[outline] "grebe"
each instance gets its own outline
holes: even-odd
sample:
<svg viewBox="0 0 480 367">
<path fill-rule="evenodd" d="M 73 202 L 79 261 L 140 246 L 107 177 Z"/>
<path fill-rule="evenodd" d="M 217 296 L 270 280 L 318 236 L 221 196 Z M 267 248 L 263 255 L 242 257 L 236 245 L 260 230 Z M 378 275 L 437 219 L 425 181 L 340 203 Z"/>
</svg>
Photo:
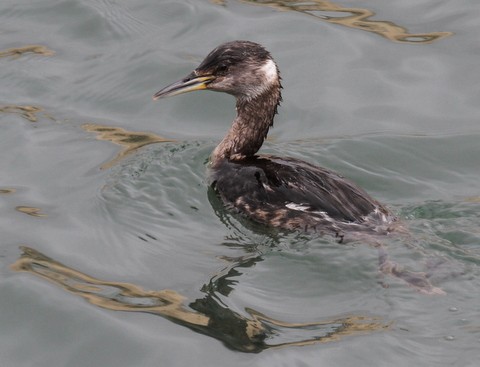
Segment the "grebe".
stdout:
<svg viewBox="0 0 480 367">
<path fill-rule="evenodd" d="M 153 96 L 154 100 L 165 97 L 198 90 L 208 90 L 224 92 L 235 96 L 237 115 L 229 131 L 211 155 L 209 166 L 209 182 L 226 206 L 259 223 L 288 230 L 328 233 L 342 239 L 347 232 L 367 232 L 383 234 L 388 233 L 396 219 L 389 210 L 353 183 L 336 173 L 297 159 L 256 154 L 263 144 L 281 101 L 281 80 L 278 69 L 269 52 L 261 45 L 248 41 L 233 41 L 218 46 L 205 58 L 201 64 L 186 77 L 162 89 Z"/>
</svg>

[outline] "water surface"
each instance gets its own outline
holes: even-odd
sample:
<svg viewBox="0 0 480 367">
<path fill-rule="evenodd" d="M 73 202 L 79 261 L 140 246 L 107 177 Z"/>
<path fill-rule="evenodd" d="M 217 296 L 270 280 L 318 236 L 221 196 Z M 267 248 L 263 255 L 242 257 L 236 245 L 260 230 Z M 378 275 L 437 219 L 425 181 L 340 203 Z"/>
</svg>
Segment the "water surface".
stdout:
<svg viewBox="0 0 480 367">
<path fill-rule="evenodd" d="M 6 0 L 0 4 L 0 224 L 0 357 L 2 366 L 225 366 L 292 366 L 317 365 L 476 366 L 480 344 L 480 189 L 480 121 L 478 56 L 479 4 L 467 1 L 335 2 L 325 1 L 147 1 L 69 0 L 28 2 Z M 390 258 L 411 271 L 426 272 L 431 282 L 447 293 L 443 297 L 420 294 L 400 280 L 379 274 L 377 249 L 362 241 L 341 245 L 332 239 L 280 234 L 248 224 L 224 211 L 205 183 L 205 162 L 234 116 L 234 99 L 217 93 L 194 93 L 152 103 L 151 94 L 192 70 L 214 46 L 233 39 L 247 39 L 264 44 L 274 56 L 283 75 L 284 101 L 263 152 L 296 157 L 336 170 L 359 184 L 398 214 L 412 233 L 412 239 L 385 238 Z"/>
</svg>

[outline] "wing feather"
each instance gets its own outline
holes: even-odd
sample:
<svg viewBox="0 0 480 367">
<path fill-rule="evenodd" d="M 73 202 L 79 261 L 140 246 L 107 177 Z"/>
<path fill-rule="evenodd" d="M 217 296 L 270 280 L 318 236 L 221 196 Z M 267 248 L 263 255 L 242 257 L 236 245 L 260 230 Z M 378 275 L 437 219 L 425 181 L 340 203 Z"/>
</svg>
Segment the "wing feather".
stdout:
<svg viewBox="0 0 480 367">
<path fill-rule="evenodd" d="M 269 157 L 249 158 L 238 162 L 224 161 L 213 169 L 210 178 L 212 184 L 224 202 L 233 206 L 239 211 L 260 222 L 280 226 L 288 222 L 293 224 L 286 227 L 312 226 L 317 224 L 331 227 L 336 230 L 335 222 L 358 224 L 362 223 L 368 216 L 375 212 L 380 212 L 387 215 L 388 211 L 382 205 L 372 198 L 363 190 L 343 177 L 329 170 L 292 158 Z"/>
</svg>

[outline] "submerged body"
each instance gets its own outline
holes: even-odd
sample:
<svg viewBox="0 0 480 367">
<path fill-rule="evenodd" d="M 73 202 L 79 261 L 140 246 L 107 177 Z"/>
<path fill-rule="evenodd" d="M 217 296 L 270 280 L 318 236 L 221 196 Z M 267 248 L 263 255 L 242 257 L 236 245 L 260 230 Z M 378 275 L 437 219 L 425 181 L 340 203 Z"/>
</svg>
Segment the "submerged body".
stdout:
<svg viewBox="0 0 480 367">
<path fill-rule="evenodd" d="M 353 183 L 333 172 L 297 159 L 256 155 L 267 135 L 281 100 L 281 84 L 278 69 L 271 56 L 261 45 L 247 41 L 234 41 L 222 45 L 213 50 L 195 70 L 185 78 L 166 87 L 154 95 L 154 99 L 204 89 L 229 93 L 236 97 L 237 116 L 227 134 L 211 155 L 209 182 L 227 207 L 232 209 L 258 223 L 282 229 L 308 231 L 331 234 L 342 239 L 347 232 L 369 232 L 381 234 L 388 233 L 396 218 L 382 205 Z"/>
</svg>

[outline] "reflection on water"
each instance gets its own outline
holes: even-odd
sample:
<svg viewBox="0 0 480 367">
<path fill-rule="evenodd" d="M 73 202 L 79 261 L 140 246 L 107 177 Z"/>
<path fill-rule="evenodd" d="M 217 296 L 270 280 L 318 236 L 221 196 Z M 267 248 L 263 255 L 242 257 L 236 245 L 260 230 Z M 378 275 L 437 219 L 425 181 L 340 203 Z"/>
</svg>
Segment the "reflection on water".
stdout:
<svg viewBox="0 0 480 367">
<path fill-rule="evenodd" d="M 18 114 L 24 118 L 32 122 L 36 122 L 38 118 L 36 113 L 43 112 L 43 108 L 37 106 L 33 106 L 25 105 L 27 106 L 15 105 L 6 105 L 4 106 L 0 106 L 0 112 L 7 113 L 13 113 Z M 53 118 L 50 116 L 46 115 L 46 117 Z"/>
<path fill-rule="evenodd" d="M 382 242 L 385 240 L 383 235 L 377 236 L 354 233 L 355 241 L 361 240 L 376 249 L 378 253 L 378 268 L 381 275 L 394 277 L 401 280 L 417 292 L 427 295 L 444 295 L 447 293 L 440 288 L 433 285 L 429 279 L 433 273 L 433 267 L 427 272 L 415 272 L 408 269 L 392 260 L 389 254 L 386 245 Z M 208 193 L 208 197 L 214 211 L 224 225 L 230 229 L 234 229 L 238 234 L 243 232 L 232 220 L 233 216 L 243 227 L 250 229 L 253 232 L 268 234 L 272 240 L 272 244 L 278 245 L 280 231 L 274 228 L 269 228 L 227 211 L 213 189 L 210 187 Z M 405 228 L 401 222 L 397 222 L 395 231 L 389 235 L 395 235 L 413 249 L 415 248 L 409 231 Z M 440 267 L 444 265 L 444 260 L 435 262 L 435 267 Z M 352 242 L 352 238 L 344 241 L 343 238 L 340 242 Z M 382 286 L 389 287 L 385 282 Z M 300 232 L 299 236 L 304 235 Z"/>
<path fill-rule="evenodd" d="M 12 188 L 2 188 L 4 189 L 0 189 L 0 194 L 12 194 L 16 192 L 16 189 Z"/>
<path fill-rule="evenodd" d="M 52 56 L 55 52 L 42 45 L 29 45 L 21 47 L 11 48 L 1 51 L 0 49 L 0 57 L 7 57 L 18 58 L 23 55 L 27 53 L 32 53 L 44 56 Z"/>
<path fill-rule="evenodd" d="M 31 216 L 38 217 L 46 217 L 47 215 L 43 213 L 42 213 L 40 208 L 25 206 L 17 206 L 15 209 L 20 212 Z"/>
<path fill-rule="evenodd" d="M 238 275 L 237 267 L 250 267 L 262 260 L 261 256 L 249 255 L 235 259 L 227 268 L 221 271 L 201 288 L 205 296 L 186 305 L 186 298 L 172 290 L 148 291 L 130 283 L 102 281 L 68 267 L 52 259 L 29 247 L 21 247 L 22 255 L 11 267 L 16 271 L 25 271 L 44 278 L 85 299 L 89 302 L 102 308 L 119 311 L 145 312 L 165 317 L 178 324 L 220 340 L 228 347 L 239 351 L 256 353 L 266 349 L 293 345 L 297 346 L 337 341 L 346 336 L 358 335 L 388 329 L 392 323 L 385 323 L 378 317 L 355 315 L 336 317 L 318 322 L 306 323 L 289 323 L 273 319 L 252 309 L 246 309 L 249 317 L 243 316 L 231 310 L 220 301 L 217 292 L 226 297 L 233 290 L 231 278 Z"/>
<path fill-rule="evenodd" d="M 307 14 L 323 21 L 341 25 L 351 28 L 375 33 L 389 40 L 397 42 L 418 44 L 419 43 L 430 43 L 452 35 L 452 32 L 442 32 L 420 33 L 413 34 L 409 33 L 407 29 L 389 21 L 381 21 L 369 19 L 376 14 L 369 9 L 343 7 L 327 0 L 310 0 L 306 1 L 298 0 L 283 0 L 279 1 L 263 0 L 241 0 L 242 2 L 271 7 L 284 11 L 295 11 Z M 218 0 L 214 2 L 223 4 L 226 2 Z"/>
<path fill-rule="evenodd" d="M 100 169 L 105 169 L 111 167 L 126 156 L 147 145 L 159 142 L 173 142 L 174 140 L 164 138 L 153 133 L 135 132 L 127 131 L 121 128 L 91 124 L 83 124 L 83 129 L 88 132 L 93 132 L 97 133 L 97 139 L 100 140 L 110 141 L 124 147 L 120 153 L 112 160 L 103 164 Z"/>
</svg>

